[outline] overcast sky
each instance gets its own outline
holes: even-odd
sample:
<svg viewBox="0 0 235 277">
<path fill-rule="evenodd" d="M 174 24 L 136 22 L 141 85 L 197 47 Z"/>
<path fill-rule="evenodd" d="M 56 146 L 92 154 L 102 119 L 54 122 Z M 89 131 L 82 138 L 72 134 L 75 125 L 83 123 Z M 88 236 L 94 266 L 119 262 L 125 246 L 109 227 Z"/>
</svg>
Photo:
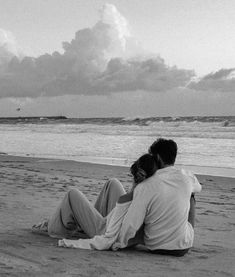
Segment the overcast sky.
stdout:
<svg viewBox="0 0 235 277">
<path fill-rule="evenodd" d="M 110 0 L 108 4 L 100 0 L 66 0 L 0 0 L 0 116 L 34 115 L 100 116 L 199 115 L 234 114 L 235 94 L 235 2 L 226 0 L 145 0 Z"/>
</svg>

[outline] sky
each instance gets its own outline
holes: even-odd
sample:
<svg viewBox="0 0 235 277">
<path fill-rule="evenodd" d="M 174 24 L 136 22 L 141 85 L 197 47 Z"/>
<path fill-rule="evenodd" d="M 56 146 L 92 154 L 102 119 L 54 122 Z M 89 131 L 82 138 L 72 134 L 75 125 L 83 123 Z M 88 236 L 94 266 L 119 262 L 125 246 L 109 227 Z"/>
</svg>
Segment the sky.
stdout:
<svg viewBox="0 0 235 277">
<path fill-rule="evenodd" d="M 107 3 L 101 0 L 33 0 L 0 0 L 0 116 L 63 115 L 74 117 L 111 116 L 167 116 L 190 115 L 234 115 L 235 93 L 235 2 L 230 0 L 145 0 L 111 0 Z"/>
</svg>

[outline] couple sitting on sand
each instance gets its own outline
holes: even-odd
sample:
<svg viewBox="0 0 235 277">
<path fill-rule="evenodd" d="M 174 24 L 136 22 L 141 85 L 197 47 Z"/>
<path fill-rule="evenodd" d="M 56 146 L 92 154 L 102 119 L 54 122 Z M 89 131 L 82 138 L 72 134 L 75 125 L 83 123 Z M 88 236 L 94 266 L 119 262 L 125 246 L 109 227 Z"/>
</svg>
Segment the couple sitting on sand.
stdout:
<svg viewBox="0 0 235 277">
<path fill-rule="evenodd" d="M 191 173 L 182 169 L 177 169 L 174 165 L 177 153 L 177 144 L 172 140 L 160 138 L 151 145 L 148 153 L 142 156 L 131 166 L 130 170 L 133 177 L 133 185 L 130 192 L 126 193 L 121 183 L 116 179 L 112 179 L 106 182 L 94 206 L 88 200 L 79 190 L 73 189 L 68 192 L 55 212 L 49 220 L 33 226 L 32 231 L 38 233 L 45 233 L 53 237 L 60 238 L 58 246 L 77 248 L 102 250 L 107 249 L 115 250 L 137 245 L 142 243 L 151 253 L 165 254 L 177 256 L 184 256 L 193 245 L 194 234 L 195 204 L 194 193 L 201 191 L 201 186 L 195 176 Z M 74 240 L 74 236 L 76 236 L 80 239 Z"/>
</svg>

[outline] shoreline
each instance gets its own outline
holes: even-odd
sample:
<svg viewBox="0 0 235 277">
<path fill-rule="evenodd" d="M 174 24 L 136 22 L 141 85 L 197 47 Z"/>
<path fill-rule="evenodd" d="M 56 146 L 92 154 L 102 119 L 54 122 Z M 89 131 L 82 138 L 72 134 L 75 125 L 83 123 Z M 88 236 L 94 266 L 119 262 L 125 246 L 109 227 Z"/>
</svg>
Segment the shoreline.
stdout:
<svg viewBox="0 0 235 277">
<path fill-rule="evenodd" d="M 70 162 L 90 164 L 99 166 L 100 165 L 106 166 L 117 167 L 128 169 L 130 165 L 124 164 L 124 166 L 121 162 L 117 163 L 117 160 L 107 159 L 105 163 L 105 159 L 94 157 L 82 157 L 78 160 L 74 159 L 57 158 L 53 157 L 40 157 L 27 155 L 23 155 L 21 156 L 9 154 L 4 152 L 0 152 L 0 157 L 9 156 L 7 157 L 26 158 L 40 160 L 61 161 L 66 161 Z M 176 164 L 175 166 L 179 168 L 181 167 L 191 171 L 196 175 L 203 175 L 209 176 L 220 177 L 235 178 L 235 170 L 234 168 L 230 168 L 214 167 L 206 166 L 190 165 Z M 107 162 L 110 161 L 114 161 L 110 163 Z M 92 159 L 94 159 L 94 162 L 92 162 Z"/>
<path fill-rule="evenodd" d="M 131 178 L 128 167 L 112 166 L 71 161 L 6 155 L 0 155 L 0 276 L 34 276 L 38 277 L 47 276 L 120 276 L 134 277 L 138 276 L 149 277 L 162 276 L 177 277 L 188 276 L 199 277 L 203 276 L 226 277 L 235 275 L 235 269 L 234 265 L 235 255 L 234 231 L 235 223 L 234 213 L 235 207 L 234 195 L 235 189 L 235 178 L 218 177 L 207 175 L 197 175 L 202 187 L 202 192 L 196 195 L 197 206 L 196 211 L 195 240 L 193 248 L 183 257 L 179 258 L 152 254 L 142 250 L 130 249 L 119 251 L 98 251 L 61 248 L 57 246 L 58 240 L 45 236 L 36 235 L 31 232 L 31 226 L 51 216 L 67 191 L 72 188 L 76 188 L 85 194 L 89 201 L 94 203 L 102 187 L 107 180 L 112 177 L 118 178 L 127 190 L 131 185 Z"/>
</svg>

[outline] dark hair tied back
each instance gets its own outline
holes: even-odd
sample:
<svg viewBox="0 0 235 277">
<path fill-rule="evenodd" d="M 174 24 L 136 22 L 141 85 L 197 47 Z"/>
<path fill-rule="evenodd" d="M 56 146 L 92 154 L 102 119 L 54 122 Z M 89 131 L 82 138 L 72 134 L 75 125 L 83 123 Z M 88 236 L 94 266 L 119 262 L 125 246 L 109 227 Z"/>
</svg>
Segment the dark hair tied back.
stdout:
<svg viewBox="0 0 235 277">
<path fill-rule="evenodd" d="M 147 178 L 151 177 L 156 171 L 157 170 L 157 166 L 153 156 L 150 154 L 143 154 L 138 160 L 134 162 L 130 169 L 131 172 L 134 178 L 134 182 L 137 184 L 141 183 L 141 182 Z"/>
</svg>

